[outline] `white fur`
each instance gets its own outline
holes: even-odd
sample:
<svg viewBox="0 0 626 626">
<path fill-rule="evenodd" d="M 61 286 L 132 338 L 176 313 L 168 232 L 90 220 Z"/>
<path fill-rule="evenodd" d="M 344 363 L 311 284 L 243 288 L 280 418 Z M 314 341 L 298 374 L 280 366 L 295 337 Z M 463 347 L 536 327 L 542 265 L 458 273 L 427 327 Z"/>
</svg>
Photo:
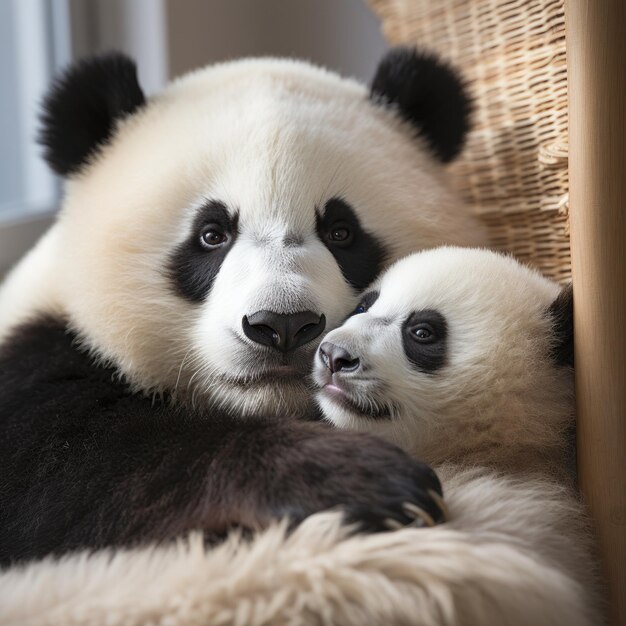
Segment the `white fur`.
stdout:
<svg viewBox="0 0 626 626">
<path fill-rule="evenodd" d="M 95 625 L 108 626 L 281 625 L 365 626 L 369 625 L 462 626 L 595 626 L 601 622 L 587 602 L 588 589 L 562 572 L 566 545 L 571 551 L 569 558 L 574 562 L 587 546 L 571 545 L 560 533 L 564 516 L 578 524 L 578 509 L 562 497 L 562 490 L 548 483 L 540 490 L 521 481 L 499 479 L 469 471 L 447 480 L 447 496 L 453 521 L 431 529 L 409 529 L 376 535 L 347 537 L 338 516 L 329 512 L 311 517 L 290 536 L 285 536 L 283 524 L 273 526 L 250 542 L 233 535 L 226 544 L 207 552 L 198 535 L 169 547 L 75 555 L 13 569 L 0 575 L 0 626 L 79 626 Z M 544 555 L 536 550 L 537 523 L 541 526 L 548 552 Z M 520 509 L 515 511 L 507 505 L 514 498 Z"/>
<path fill-rule="evenodd" d="M 84 171 L 68 180 L 63 207 L 53 233 L 58 246 L 41 246 L 18 267 L 0 295 L 0 337 L 41 307 L 40 288 L 54 291 L 55 309 L 64 312 L 85 343 L 98 356 L 115 364 L 137 389 L 147 392 L 177 389 L 178 397 L 193 397 L 195 401 L 218 400 L 240 414 L 252 409 L 304 411 L 310 397 L 303 382 L 243 389 L 230 381 L 246 379 L 263 367 L 264 354 L 241 333 L 241 317 L 266 307 L 284 313 L 308 308 L 326 315 L 327 328 L 334 328 L 351 308 L 356 298 L 331 255 L 315 235 L 315 210 L 335 195 L 345 198 L 356 210 L 365 228 L 384 241 L 392 260 L 412 251 L 442 243 L 480 242 L 483 231 L 449 187 L 442 167 L 435 162 L 412 130 L 393 113 L 368 101 L 365 86 L 302 62 L 262 59 L 228 63 L 202 69 L 178 80 L 137 113 L 119 125 L 116 135 Z M 210 298 L 202 305 L 188 303 L 173 291 L 166 266 L 174 248 L 188 235 L 194 212 L 204 199 L 218 199 L 240 214 L 240 234 L 217 278 Z M 296 249 L 284 246 L 281 239 L 287 231 L 304 237 L 304 244 Z M 315 346 L 311 344 L 301 355 L 305 363 Z M 19 290 L 20 307 L 14 306 L 15 288 Z"/>
</svg>

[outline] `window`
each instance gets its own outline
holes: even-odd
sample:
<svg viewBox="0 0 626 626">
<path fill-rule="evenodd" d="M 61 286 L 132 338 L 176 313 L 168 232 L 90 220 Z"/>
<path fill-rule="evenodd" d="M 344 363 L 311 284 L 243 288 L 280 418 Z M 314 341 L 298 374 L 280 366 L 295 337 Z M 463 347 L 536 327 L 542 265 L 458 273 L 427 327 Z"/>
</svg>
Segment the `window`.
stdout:
<svg viewBox="0 0 626 626">
<path fill-rule="evenodd" d="M 167 52 L 163 0 L 0 0 L 0 112 L 0 255 L 0 276 L 23 255 L 49 226 L 58 207 L 61 191 L 61 181 L 53 175 L 41 157 L 41 149 L 36 140 L 42 99 L 53 77 L 74 58 L 110 49 L 125 51 L 137 60 L 142 83 L 149 93 L 162 87 L 167 77 Z"/>
<path fill-rule="evenodd" d="M 0 79 L 2 86 L 0 93 L 0 220 L 0 271 L 6 268 L 46 228 L 58 204 L 59 183 L 42 160 L 36 138 L 41 99 L 54 72 L 69 60 L 69 22 L 66 2 L 62 0 L 5 0 L 0 3 Z"/>
</svg>

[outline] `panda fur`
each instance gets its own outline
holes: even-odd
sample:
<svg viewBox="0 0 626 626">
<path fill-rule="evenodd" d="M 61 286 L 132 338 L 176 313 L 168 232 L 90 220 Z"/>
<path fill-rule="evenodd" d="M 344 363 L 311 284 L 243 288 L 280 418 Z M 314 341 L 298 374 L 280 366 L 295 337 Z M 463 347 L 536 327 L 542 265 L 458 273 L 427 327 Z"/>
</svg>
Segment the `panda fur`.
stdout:
<svg viewBox="0 0 626 626">
<path fill-rule="evenodd" d="M 403 501 L 419 502 L 437 517 L 436 503 L 427 494 L 439 485 L 433 473 L 396 448 L 365 436 L 359 446 L 346 434 L 290 418 L 309 418 L 315 412 L 307 373 L 322 331 L 336 327 L 353 307 L 360 292 L 389 262 L 414 250 L 445 243 L 481 242 L 483 230 L 452 190 L 442 166 L 461 150 L 470 107 L 461 83 L 450 67 L 427 55 L 401 48 L 390 52 L 380 65 L 371 89 L 304 62 L 274 59 L 245 60 L 209 67 L 185 76 L 151 99 L 144 98 L 132 60 L 115 53 L 79 62 L 57 81 L 45 101 L 41 139 L 50 167 L 67 177 L 62 208 L 53 227 L 7 278 L 0 292 L 0 413 L 2 474 L 0 559 L 4 564 L 85 547 L 98 548 L 169 539 L 199 527 L 220 537 L 233 524 L 255 529 L 285 514 L 297 521 L 319 510 L 343 504 L 350 518 L 375 531 L 387 517 L 407 522 Z M 268 312 L 296 344 L 279 346 L 265 322 Z"/>
<path fill-rule="evenodd" d="M 480 580 L 479 559 L 488 559 L 493 543 L 502 543 L 535 559 L 537 584 L 554 585 L 554 568 L 572 581 L 570 590 L 555 585 L 551 599 L 554 609 L 563 611 L 560 623 L 574 623 L 564 618 L 574 603 L 582 607 L 575 624 L 600 624 L 597 577 L 590 549 L 590 532 L 575 488 L 571 469 L 574 417 L 572 287 L 561 287 L 509 257 L 485 250 L 446 247 L 414 254 L 394 264 L 366 292 L 356 310 L 341 327 L 326 335 L 315 358 L 314 378 L 320 390 L 316 396 L 326 420 L 339 427 L 379 435 L 432 464 L 442 480 L 451 522 L 470 534 L 477 547 L 476 580 Z M 494 616 L 485 616 L 481 624 L 549 624 L 543 607 L 530 604 L 515 617 L 501 618 L 511 595 L 474 599 L 460 591 L 455 599 L 461 609 L 465 602 L 482 603 Z M 462 619 L 444 623 L 467 623 Z"/>
</svg>

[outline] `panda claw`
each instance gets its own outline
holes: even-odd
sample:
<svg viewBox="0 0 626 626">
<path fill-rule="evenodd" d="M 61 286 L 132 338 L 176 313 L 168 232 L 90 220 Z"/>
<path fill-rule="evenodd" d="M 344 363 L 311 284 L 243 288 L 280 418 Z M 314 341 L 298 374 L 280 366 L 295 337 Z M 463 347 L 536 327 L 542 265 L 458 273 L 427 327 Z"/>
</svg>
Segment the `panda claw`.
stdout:
<svg viewBox="0 0 626 626">
<path fill-rule="evenodd" d="M 450 517 L 449 510 L 443 498 L 435 491 L 431 489 L 428 489 L 427 492 L 430 497 L 434 500 L 443 515 L 443 522 L 449 521 Z"/>
<path fill-rule="evenodd" d="M 394 531 L 395 530 L 399 530 L 406 527 L 406 526 L 394 519 L 390 518 L 385 518 L 383 521 L 383 525 L 390 530 Z"/>
<path fill-rule="evenodd" d="M 432 516 L 423 509 L 413 503 L 405 502 L 402 507 L 406 515 L 414 519 L 407 526 L 421 527 L 425 526 L 432 527 L 436 525 L 436 523 Z"/>
</svg>

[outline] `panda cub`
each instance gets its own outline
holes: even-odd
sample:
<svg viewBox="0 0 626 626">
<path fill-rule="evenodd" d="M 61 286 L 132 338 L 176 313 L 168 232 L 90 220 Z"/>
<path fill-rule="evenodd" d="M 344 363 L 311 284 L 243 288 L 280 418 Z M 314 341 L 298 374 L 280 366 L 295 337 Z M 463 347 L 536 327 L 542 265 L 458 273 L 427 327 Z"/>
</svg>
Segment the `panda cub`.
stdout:
<svg viewBox="0 0 626 626">
<path fill-rule="evenodd" d="M 568 465 L 574 413 L 572 293 L 507 257 L 486 250 L 445 247 L 411 255 L 393 265 L 366 291 L 357 308 L 341 327 L 327 334 L 316 353 L 313 377 L 318 388 L 317 400 L 326 419 L 336 426 L 379 435 L 433 465 L 442 481 L 451 523 L 425 534 L 424 541 L 435 540 L 433 533 L 449 533 L 449 541 L 439 555 L 433 542 L 433 558 L 439 558 L 437 570 L 445 578 L 445 563 L 466 573 L 465 582 L 477 585 L 489 566 L 510 582 L 510 592 L 516 593 L 515 558 L 528 557 L 536 561 L 536 585 L 555 585 L 553 611 L 577 610 L 575 624 L 600 624 L 595 612 L 593 565 L 584 515 L 578 503 Z M 528 602 L 528 614 L 512 622 L 505 616 L 507 597 L 492 597 L 493 623 L 548 623 L 544 607 Z M 459 532 L 478 548 L 473 558 L 464 563 L 451 542 Z M 484 601 L 445 580 L 455 591 L 456 608 Z M 514 549 L 506 562 L 491 555 L 495 544 Z M 560 575 L 566 580 L 562 586 L 554 584 Z"/>
</svg>

